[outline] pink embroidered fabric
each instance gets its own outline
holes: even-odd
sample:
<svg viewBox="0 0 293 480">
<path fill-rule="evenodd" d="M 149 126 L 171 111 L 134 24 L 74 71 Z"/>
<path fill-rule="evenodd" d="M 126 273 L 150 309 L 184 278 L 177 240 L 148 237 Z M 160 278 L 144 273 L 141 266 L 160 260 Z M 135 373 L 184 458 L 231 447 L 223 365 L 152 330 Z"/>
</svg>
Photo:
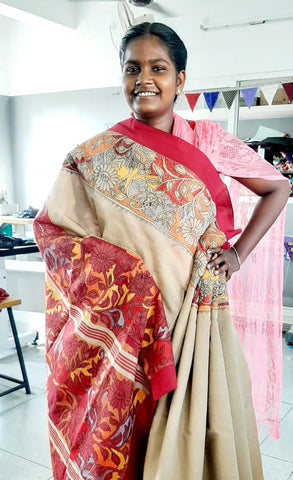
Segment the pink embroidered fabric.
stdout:
<svg viewBox="0 0 293 480">
<path fill-rule="evenodd" d="M 229 299 L 233 321 L 243 346 L 251 376 L 253 399 L 258 426 L 264 425 L 272 438 L 279 439 L 279 426 L 282 372 L 282 300 L 283 278 L 283 248 L 285 211 L 284 211 L 244 263 L 239 272 L 235 273 L 228 283 Z M 218 124 L 208 121 L 197 121 L 194 132 L 187 122 L 175 114 L 173 133 L 203 151 L 222 175 L 230 177 L 229 189 L 233 205 L 236 228 L 244 228 L 248 221 L 259 198 L 231 177 L 246 178 L 264 178 L 270 180 L 286 180 L 276 169 L 240 140 L 222 129 Z"/>
</svg>

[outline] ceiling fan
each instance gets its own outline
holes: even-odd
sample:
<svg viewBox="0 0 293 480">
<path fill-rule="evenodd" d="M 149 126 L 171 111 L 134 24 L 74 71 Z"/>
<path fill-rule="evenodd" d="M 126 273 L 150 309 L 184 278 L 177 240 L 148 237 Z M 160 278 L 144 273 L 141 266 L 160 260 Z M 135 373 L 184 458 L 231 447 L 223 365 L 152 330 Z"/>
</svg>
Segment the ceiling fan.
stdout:
<svg viewBox="0 0 293 480">
<path fill-rule="evenodd" d="M 172 17 L 176 16 L 174 12 L 172 12 L 164 7 L 161 6 L 157 1 L 153 0 L 68 0 L 75 3 L 82 2 L 86 2 L 90 1 L 98 3 L 106 3 L 111 2 L 122 3 L 126 4 L 129 3 L 134 6 L 137 7 L 144 7 L 149 9 L 155 12 L 163 15 L 168 17 Z"/>
</svg>

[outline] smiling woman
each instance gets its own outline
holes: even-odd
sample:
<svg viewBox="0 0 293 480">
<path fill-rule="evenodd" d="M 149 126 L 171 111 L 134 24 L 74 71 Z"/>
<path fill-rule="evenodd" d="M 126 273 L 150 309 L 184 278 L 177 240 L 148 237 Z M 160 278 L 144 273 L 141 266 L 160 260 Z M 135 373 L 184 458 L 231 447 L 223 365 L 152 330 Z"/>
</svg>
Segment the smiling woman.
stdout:
<svg viewBox="0 0 293 480">
<path fill-rule="evenodd" d="M 248 369 L 230 316 L 226 282 L 240 266 L 282 210 L 289 194 L 289 185 L 277 171 L 241 142 L 210 122 L 197 122 L 194 132 L 187 122 L 173 113 L 174 101 L 184 85 L 187 53 L 184 44 L 175 32 L 165 25 L 144 23 L 131 28 L 123 38 L 120 51 L 124 94 L 133 116 L 78 146 L 68 154 L 46 204 L 34 223 L 36 239 L 47 266 L 47 360 L 49 365 L 48 392 L 50 442 L 54 477 L 59 480 L 77 479 L 132 480 L 259 480 L 263 477 Z M 207 156 L 214 152 L 235 152 L 235 158 L 226 160 L 232 174 L 239 181 L 261 197 L 250 222 L 231 248 L 229 240 L 239 232 L 234 227 L 230 196 L 217 168 Z M 252 172 L 247 170 L 246 163 L 252 156 L 256 166 Z"/>
<path fill-rule="evenodd" d="M 129 43 L 124 55 L 123 70 L 123 89 L 126 101 L 135 114 L 137 119 L 155 128 L 171 133 L 173 122 L 173 104 L 178 93 L 183 89 L 185 77 L 185 71 L 180 71 L 178 74 L 175 67 L 169 56 L 167 48 L 163 46 L 160 40 L 152 36 L 145 36 Z"/>
<path fill-rule="evenodd" d="M 120 48 L 120 58 L 123 75 L 122 85 L 126 101 L 138 120 L 160 130 L 171 133 L 173 124 L 173 106 L 177 96 L 182 92 L 185 81 L 185 73 L 187 54 L 184 44 L 175 33 L 162 41 L 161 37 L 169 34 L 157 24 L 150 24 L 146 29 L 146 24 L 139 24 L 134 35 L 131 30 L 125 35 Z M 155 35 L 153 35 L 151 25 L 156 25 Z M 175 56 L 171 47 L 176 42 Z"/>
</svg>

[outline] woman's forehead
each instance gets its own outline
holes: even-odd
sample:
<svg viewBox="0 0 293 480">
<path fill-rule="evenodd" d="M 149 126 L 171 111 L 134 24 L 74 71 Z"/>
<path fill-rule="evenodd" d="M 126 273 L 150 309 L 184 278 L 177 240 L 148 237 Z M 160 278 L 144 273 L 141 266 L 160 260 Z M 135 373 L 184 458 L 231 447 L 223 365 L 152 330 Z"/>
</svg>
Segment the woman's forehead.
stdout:
<svg viewBox="0 0 293 480">
<path fill-rule="evenodd" d="M 170 57 L 168 49 L 166 45 L 157 37 L 153 35 L 147 34 L 147 35 L 135 38 L 131 40 L 127 46 L 124 57 L 124 63 L 128 60 L 133 59 L 137 56 L 142 56 L 146 58 L 152 57 L 154 55 L 159 58 L 163 58 L 172 61 Z"/>
</svg>

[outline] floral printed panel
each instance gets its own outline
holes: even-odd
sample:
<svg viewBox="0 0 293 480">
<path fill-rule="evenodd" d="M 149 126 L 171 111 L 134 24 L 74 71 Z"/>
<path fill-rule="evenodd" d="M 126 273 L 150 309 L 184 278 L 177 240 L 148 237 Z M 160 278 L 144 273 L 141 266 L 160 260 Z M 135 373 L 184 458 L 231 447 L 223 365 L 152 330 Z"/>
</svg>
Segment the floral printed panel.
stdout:
<svg viewBox="0 0 293 480">
<path fill-rule="evenodd" d="M 111 132 L 107 132 L 94 138 L 75 149 L 68 156 L 64 164 L 64 168 L 80 172 L 84 180 L 96 191 L 129 210 L 143 219 L 155 225 L 160 230 L 185 246 L 193 254 L 196 249 L 198 241 L 211 224 L 215 224 L 215 207 L 210 195 L 203 182 L 196 177 L 194 173 L 182 165 L 135 142 L 119 134 Z M 216 243 L 223 244 L 224 238 L 218 230 L 216 235 L 219 239 Z M 207 244 L 214 237 L 206 235 Z"/>
</svg>

